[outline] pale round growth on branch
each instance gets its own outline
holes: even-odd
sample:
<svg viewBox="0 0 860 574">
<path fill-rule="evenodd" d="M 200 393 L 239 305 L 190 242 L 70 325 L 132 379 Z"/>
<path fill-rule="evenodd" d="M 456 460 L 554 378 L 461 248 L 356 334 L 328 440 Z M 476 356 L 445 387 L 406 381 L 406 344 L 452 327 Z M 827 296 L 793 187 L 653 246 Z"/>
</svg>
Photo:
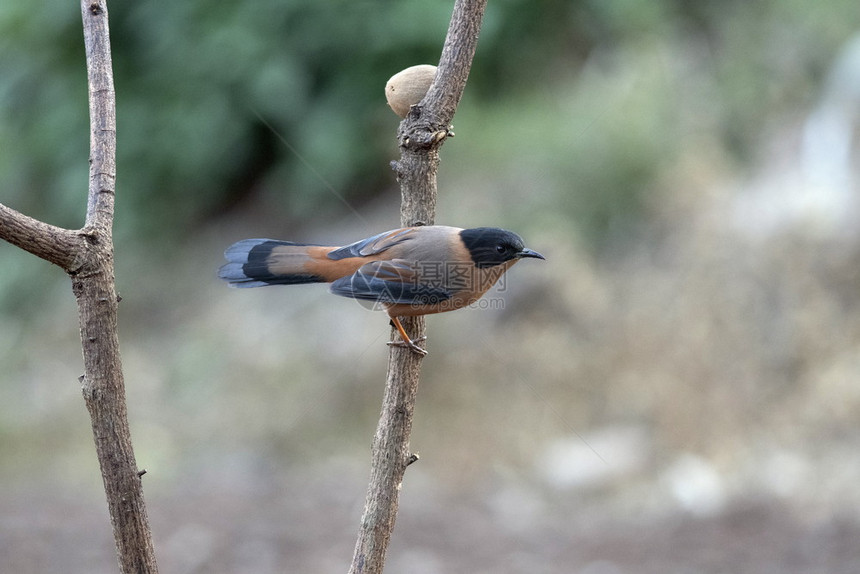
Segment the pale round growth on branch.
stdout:
<svg viewBox="0 0 860 574">
<path fill-rule="evenodd" d="M 386 84 L 385 93 L 388 104 L 397 115 L 404 118 L 412 105 L 418 104 L 424 97 L 432 84 L 436 73 L 436 66 L 428 65 L 417 65 L 405 69 L 391 77 Z"/>
</svg>

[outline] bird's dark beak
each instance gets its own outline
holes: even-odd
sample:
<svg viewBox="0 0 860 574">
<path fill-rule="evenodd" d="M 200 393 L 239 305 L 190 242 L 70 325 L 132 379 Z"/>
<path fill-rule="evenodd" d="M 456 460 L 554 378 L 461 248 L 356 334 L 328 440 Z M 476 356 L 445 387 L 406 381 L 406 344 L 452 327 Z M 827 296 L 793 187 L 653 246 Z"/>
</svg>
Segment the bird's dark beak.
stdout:
<svg viewBox="0 0 860 574">
<path fill-rule="evenodd" d="M 545 257 L 539 253 L 533 250 L 526 248 L 524 248 L 517 254 L 518 258 L 535 258 L 545 260 Z"/>
</svg>

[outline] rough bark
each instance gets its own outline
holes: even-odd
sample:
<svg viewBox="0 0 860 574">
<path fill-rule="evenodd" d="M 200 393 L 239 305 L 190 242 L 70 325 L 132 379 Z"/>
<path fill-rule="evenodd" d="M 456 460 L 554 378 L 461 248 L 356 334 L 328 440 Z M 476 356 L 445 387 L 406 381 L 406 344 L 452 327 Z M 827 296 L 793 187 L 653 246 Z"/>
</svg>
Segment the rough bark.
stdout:
<svg viewBox="0 0 860 574">
<path fill-rule="evenodd" d="M 434 224 L 437 193 L 436 176 L 439 163 L 439 148 L 451 134 L 450 125 L 464 89 L 474 55 L 486 0 L 457 0 L 434 81 L 423 101 L 411 108 L 398 131 L 401 154 L 400 160 L 391 163 L 401 187 L 401 224 L 405 226 Z M 398 507 L 399 493 L 406 467 L 418 458 L 410 452 L 409 442 L 422 358 L 408 348 L 391 347 L 382 410 L 372 445 L 371 476 L 350 572 L 354 574 L 380 574 L 383 570 L 386 553 L 395 522 Z M 426 329 L 423 316 L 402 320 L 403 326 L 414 340 L 422 337 Z"/>
<path fill-rule="evenodd" d="M 78 267 L 79 263 L 75 255 L 81 250 L 82 237 L 79 232 L 72 231 L 47 224 L 22 214 L 0 203 L 0 238 L 62 268 L 64 271 L 68 272 Z"/>
<path fill-rule="evenodd" d="M 120 570 L 124 573 L 156 573 L 157 569 L 141 484 L 141 475 L 135 462 L 127 416 L 124 382 L 117 331 L 118 298 L 115 290 L 112 233 L 116 168 L 116 117 L 106 0 L 81 0 L 88 78 L 90 122 L 90 172 L 85 225 L 81 230 L 67 230 L 43 223 L 0 204 L 0 237 L 60 267 L 69 274 L 78 307 L 85 375 L 80 376 L 84 400 L 91 416 L 94 439 L 107 499 Z"/>
</svg>

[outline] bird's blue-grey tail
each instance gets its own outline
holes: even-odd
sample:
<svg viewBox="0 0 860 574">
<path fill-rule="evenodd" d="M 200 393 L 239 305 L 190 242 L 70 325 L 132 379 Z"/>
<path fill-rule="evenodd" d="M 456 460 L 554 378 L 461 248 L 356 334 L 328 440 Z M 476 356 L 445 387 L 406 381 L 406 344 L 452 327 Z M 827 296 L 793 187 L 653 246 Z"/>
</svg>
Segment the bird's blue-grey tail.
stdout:
<svg viewBox="0 0 860 574">
<path fill-rule="evenodd" d="M 218 277 L 226 281 L 233 287 L 246 288 L 280 284 L 284 285 L 323 282 L 323 278 L 309 272 L 306 267 L 311 258 L 308 252 L 309 245 L 269 239 L 245 239 L 230 246 L 225 252 L 226 263 L 218 270 Z"/>
</svg>

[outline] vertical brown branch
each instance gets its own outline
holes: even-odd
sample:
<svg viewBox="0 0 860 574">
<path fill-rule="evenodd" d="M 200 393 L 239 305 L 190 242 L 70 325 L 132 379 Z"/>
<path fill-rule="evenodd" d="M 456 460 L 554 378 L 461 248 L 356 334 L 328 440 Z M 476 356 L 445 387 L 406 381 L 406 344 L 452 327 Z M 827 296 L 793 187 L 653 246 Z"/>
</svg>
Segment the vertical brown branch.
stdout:
<svg viewBox="0 0 860 574">
<path fill-rule="evenodd" d="M 463 92 L 474 55 L 486 0 L 457 0 L 455 6 L 434 82 L 422 102 L 412 108 L 401 124 L 398 134 L 401 152 L 401 160 L 391 163 L 401 186 L 401 223 L 405 226 L 434 224 L 437 193 L 436 176 L 439 163 L 439 148 L 450 133 L 449 127 Z M 391 347 L 382 410 L 373 442 L 370 483 L 350 571 L 351 574 L 380 574 L 383 570 L 386 552 L 397 514 L 400 487 L 406 467 L 415 459 L 408 449 L 422 358 L 407 348 Z M 424 317 L 403 320 L 403 325 L 412 336 L 417 338 L 424 334 Z"/>
<path fill-rule="evenodd" d="M 140 478 L 133 452 L 126 408 L 124 382 L 117 331 L 117 314 L 118 300 L 115 288 L 112 231 L 114 207 L 116 164 L 116 117 L 106 0 L 81 0 L 88 77 L 90 121 L 90 173 L 85 224 L 82 229 L 74 231 L 48 225 L 0 204 L 0 237 L 64 269 L 71 278 L 73 293 L 77 299 L 85 374 L 80 377 L 84 399 L 90 413 L 95 445 L 105 489 L 121 573 L 158 573 L 144 502 Z"/>
<path fill-rule="evenodd" d="M 90 178 L 85 227 L 111 228 L 113 222 L 116 167 L 116 128 L 115 97 L 106 0 L 81 0 L 88 78 L 90 125 Z M 111 235 L 109 228 L 106 234 Z"/>
<path fill-rule="evenodd" d="M 90 119 L 90 177 L 85 227 L 83 231 L 87 263 L 72 276 L 72 287 L 78 303 L 85 372 L 82 379 L 83 395 L 90 413 L 96 449 L 103 479 L 121 573 L 157 573 L 157 566 L 143 496 L 141 482 L 133 451 L 126 409 L 124 379 L 120 355 L 117 328 L 118 300 L 115 287 L 112 233 L 116 170 L 116 125 L 115 102 L 106 0 L 81 0 L 88 76 Z"/>
</svg>

